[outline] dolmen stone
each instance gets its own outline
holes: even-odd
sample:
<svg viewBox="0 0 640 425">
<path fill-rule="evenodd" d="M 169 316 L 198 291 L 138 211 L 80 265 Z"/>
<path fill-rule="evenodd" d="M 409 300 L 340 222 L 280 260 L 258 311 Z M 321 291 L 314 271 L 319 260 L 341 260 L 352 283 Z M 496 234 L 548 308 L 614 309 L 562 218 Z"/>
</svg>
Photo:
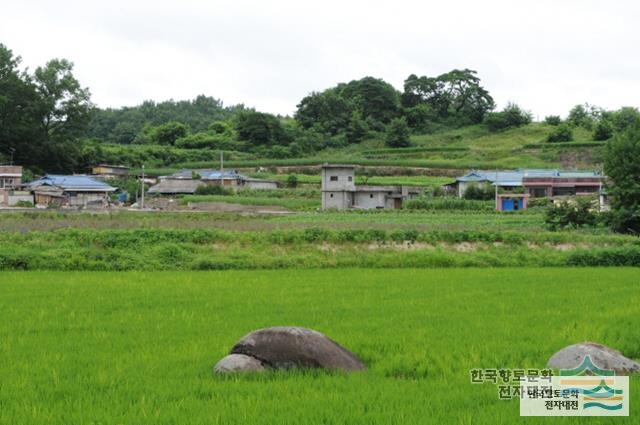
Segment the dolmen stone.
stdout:
<svg viewBox="0 0 640 425">
<path fill-rule="evenodd" d="M 321 368 L 348 371 L 357 371 L 366 369 L 365 365 L 351 352 L 323 334 L 314 330 L 298 327 L 272 327 L 255 331 L 243 337 L 232 348 L 229 355 L 218 362 L 214 368 L 214 372 L 221 373 L 247 371 L 256 371 L 268 369 Z"/>
<path fill-rule="evenodd" d="M 564 369 L 566 370 L 575 369 L 581 366 L 586 356 L 590 356 L 591 361 L 595 367 L 605 370 L 611 370 L 615 371 L 616 375 L 626 375 L 640 372 L 640 363 L 626 357 L 618 351 L 604 345 L 592 342 L 584 342 L 568 346 L 557 352 L 549 359 L 547 366 L 556 369 Z"/>
<path fill-rule="evenodd" d="M 241 354 L 230 354 L 219 361 L 214 367 L 214 371 L 218 373 L 225 373 L 238 372 L 251 371 L 255 372 L 264 370 L 265 369 L 261 362 L 255 358 Z"/>
</svg>

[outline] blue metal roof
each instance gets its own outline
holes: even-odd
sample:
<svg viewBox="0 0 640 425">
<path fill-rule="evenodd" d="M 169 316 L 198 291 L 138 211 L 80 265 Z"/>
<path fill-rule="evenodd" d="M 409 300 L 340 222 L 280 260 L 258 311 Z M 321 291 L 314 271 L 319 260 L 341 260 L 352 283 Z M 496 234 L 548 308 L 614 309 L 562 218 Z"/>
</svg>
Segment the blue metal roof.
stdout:
<svg viewBox="0 0 640 425">
<path fill-rule="evenodd" d="M 236 179 L 245 177 L 236 172 L 236 170 L 229 170 L 227 171 L 205 171 L 199 173 L 203 179 Z"/>
<path fill-rule="evenodd" d="M 103 182 L 88 176 L 82 175 L 46 175 L 41 178 L 31 182 L 26 186 L 30 187 L 34 187 L 42 185 L 54 186 L 62 188 L 63 190 L 82 191 L 103 191 L 107 192 L 116 190 L 117 189 Z"/>
<path fill-rule="evenodd" d="M 594 171 L 565 171 L 554 169 L 519 169 L 511 171 L 498 171 L 474 170 L 467 174 L 456 179 L 459 182 L 487 182 L 503 186 L 515 186 L 522 185 L 522 181 L 523 177 L 566 177 L 570 178 L 583 177 L 598 177 L 602 175 Z"/>
<path fill-rule="evenodd" d="M 195 172 L 203 179 L 209 179 L 213 180 L 222 179 L 235 179 L 244 178 L 244 176 L 238 174 L 236 170 L 227 170 L 223 171 L 215 170 L 199 170 L 183 169 L 171 175 L 166 177 L 174 179 L 192 179 Z"/>
</svg>

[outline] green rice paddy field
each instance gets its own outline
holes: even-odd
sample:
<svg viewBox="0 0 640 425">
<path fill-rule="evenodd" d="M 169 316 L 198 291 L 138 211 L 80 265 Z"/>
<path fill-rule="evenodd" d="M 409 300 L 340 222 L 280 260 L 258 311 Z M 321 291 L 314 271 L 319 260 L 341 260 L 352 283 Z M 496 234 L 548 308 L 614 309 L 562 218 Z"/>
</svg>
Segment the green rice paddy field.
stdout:
<svg viewBox="0 0 640 425">
<path fill-rule="evenodd" d="M 543 368 L 548 358 L 561 347 L 588 339 L 610 345 L 632 358 L 640 359 L 640 274 L 638 268 L 373 269 L 326 269 L 290 270 L 133 272 L 0 272 L 0 424 L 472 424 L 639 423 L 640 378 L 631 378 L 631 415 L 627 418 L 564 418 L 519 418 L 518 400 L 500 401 L 494 384 L 470 384 L 470 368 Z M 296 325 L 320 330 L 358 354 L 369 367 L 366 372 L 350 374 L 315 372 L 278 373 L 225 377 L 213 376 L 212 365 L 226 354 L 235 341 L 252 330 L 275 325 Z"/>
</svg>

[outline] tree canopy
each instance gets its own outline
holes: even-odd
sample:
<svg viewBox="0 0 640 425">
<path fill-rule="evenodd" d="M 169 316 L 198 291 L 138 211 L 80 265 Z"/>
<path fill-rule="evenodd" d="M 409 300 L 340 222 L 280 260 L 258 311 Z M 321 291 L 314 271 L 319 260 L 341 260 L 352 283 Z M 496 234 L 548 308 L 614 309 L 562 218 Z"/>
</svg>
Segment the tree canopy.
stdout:
<svg viewBox="0 0 640 425">
<path fill-rule="evenodd" d="M 54 59 L 37 68 L 33 75 L 19 69 L 21 58 L 17 57 L 5 46 L 0 43 L 0 153 L 5 156 L 14 151 L 14 161 L 35 169 L 61 172 L 74 170 L 81 159 L 78 140 L 84 133 L 88 124 L 92 107 L 89 90 L 82 87 L 73 74 L 73 64 L 65 59 Z"/>
</svg>

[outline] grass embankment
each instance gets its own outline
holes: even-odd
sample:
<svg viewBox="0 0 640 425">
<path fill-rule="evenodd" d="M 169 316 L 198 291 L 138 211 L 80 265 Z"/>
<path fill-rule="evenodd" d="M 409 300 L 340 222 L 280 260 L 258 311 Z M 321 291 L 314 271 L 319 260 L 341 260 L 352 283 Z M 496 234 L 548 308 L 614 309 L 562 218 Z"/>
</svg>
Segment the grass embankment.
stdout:
<svg viewBox="0 0 640 425">
<path fill-rule="evenodd" d="M 628 357 L 640 359 L 639 339 L 640 293 L 637 289 L 637 269 L 535 269 L 395 270 L 295 270 L 251 272 L 117 273 L 4 272 L 0 281 L 0 423 L 64 425 L 86 423 L 115 424 L 392 424 L 552 424 L 550 418 L 520 418 L 518 400 L 499 401 L 497 385 L 489 384 L 470 384 L 471 368 L 544 368 L 549 357 L 562 347 L 585 340 L 601 342 L 622 351 Z M 366 372 L 351 374 L 312 372 L 265 373 L 252 376 L 216 377 L 210 369 L 240 337 L 255 329 L 278 325 L 298 325 L 322 331 L 359 355 L 369 368 Z M 615 418 L 591 418 L 602 424 L 635 424 L 640 403 L 640 380 L 633 375 L 630 394 L 631 416 Z M 563 418 L 562 424 L 582 424 L 585 418 Z"/>
<path fill-rule="evenodd" d="M 479 267 L 591 265 L 622 266 L 640 265 L 640 245 L 637 238 L 624 236 L 570 232 L 537 232 L 470 230 L 421 230 L 408 228 L 392 230 L 373 228 L 332 229 L 325 227 L 312 227 L 303 229 L 275 229 L 259 231 L 233 231 L 217 229 L 141 229 L 125 230 L 115 229 L 95 230 L 63 229 L 46 232 L 5 232 L 0 234 L 0 270 L 166 270 L 241 269 L 340 267 Z"/>
</svg>

